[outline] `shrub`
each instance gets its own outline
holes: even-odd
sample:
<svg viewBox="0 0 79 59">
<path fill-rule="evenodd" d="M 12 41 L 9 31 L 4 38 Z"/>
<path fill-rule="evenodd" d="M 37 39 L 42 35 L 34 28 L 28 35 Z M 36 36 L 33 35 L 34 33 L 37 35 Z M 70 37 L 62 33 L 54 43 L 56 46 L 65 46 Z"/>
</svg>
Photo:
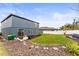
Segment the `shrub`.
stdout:
<svg viewBox="0 0 79 59">
<path fill-rule="evenodd" d="M 79 48 L 78 44 L 69 44 L 68 46 L 67 44 L 69 52 L 73 54 L 74 55 L 78 55 L 79 57 Z"/>
<path fill-rule="evenodd" d="M 2 36 L 2 32 L 0 32 L 1 37 Z"/>
</svg>

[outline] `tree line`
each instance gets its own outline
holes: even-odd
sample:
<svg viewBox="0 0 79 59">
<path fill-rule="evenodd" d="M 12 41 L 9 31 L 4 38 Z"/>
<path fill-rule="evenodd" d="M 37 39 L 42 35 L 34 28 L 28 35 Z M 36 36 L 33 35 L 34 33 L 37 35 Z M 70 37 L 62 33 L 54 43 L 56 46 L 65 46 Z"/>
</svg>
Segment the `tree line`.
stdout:
<svg viewBox="0 0 79 59">
<path fill-rule="evenodd" d="M 76 19 L 74 19 L 72 24 L 65 24 L 64 26 L 60 27 L 60 30 L 79 30 L 79 21 L 76 21 Z"/>
</svg>

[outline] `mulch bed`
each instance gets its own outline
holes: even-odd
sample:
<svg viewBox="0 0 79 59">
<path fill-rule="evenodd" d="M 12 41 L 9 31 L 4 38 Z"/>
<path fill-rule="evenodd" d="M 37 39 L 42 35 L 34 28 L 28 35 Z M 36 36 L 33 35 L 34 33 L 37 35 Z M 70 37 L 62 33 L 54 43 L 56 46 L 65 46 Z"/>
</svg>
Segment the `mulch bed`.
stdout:
<svg viewBox="0 0 79 59">
<path fill-rule="evenodd" d="M 67 48 L 62 48 L 63 45 L 59 45 L 55 44 L 57 45 L 44 46 L 36 44 L 34 44 L 30 41 L 32 40 L 27 40 L 25 41 L 26 45 L 22 44 L 24 43 L 17 40 L 13 40 L 11 41 L 5 41 L 4 44 L 5 47 L 11 55 L 12 56 L 71 56 L 71 54 L 65 49 Z M 59 50 L 54 50 L 53 47 L 57 47 L 58 49 Z M 46 49 L 47 48 L 49 49 Z"/>
</svg>

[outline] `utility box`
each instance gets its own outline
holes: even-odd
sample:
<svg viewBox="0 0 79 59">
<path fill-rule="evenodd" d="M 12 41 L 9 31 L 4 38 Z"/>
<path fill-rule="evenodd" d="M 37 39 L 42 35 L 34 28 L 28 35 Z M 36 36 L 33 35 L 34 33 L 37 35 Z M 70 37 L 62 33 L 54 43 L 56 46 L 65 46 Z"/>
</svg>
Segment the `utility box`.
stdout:
<svg viewBox="0 0 79 59">
<path fill-rule="evenodd" d="M 17 36 L 15 35 L 11 34 L 13 35 L 8 35 L 8 40 L 15 40 L 13 39 Z"/>
</svg>

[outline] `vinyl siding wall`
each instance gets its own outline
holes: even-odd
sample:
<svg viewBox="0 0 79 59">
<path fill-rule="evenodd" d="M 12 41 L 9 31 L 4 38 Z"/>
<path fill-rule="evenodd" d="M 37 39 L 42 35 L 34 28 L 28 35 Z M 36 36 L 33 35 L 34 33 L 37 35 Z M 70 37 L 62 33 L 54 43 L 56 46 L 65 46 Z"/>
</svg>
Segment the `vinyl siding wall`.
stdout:
<svg viewBox="0 0 79 59">
<path fill-rule="evenodd" d="M 21 19 L 13 16 L 9 18 L 3 22 L 2 21 L 1 27 L 2 25 L 2 29 L 1 29 L 3 34 L 6 39 L 7 37 L 7 35 L 12 34 L 18 35 L 17 34 L 17 29 L 24 29 L 24 34 L 29 36 L 30 35 L 38 35 L 39 33 L 39 24 L 32 22 L 22 19 Z"/>
<path fill-rule="evenodd" d="M 31 28 L 39 28 L 39 24 L 29 21 L 16 17 L 13 16 L 12 19 L 12 27 L 18 27 Z"/>
<path fill-rule="evenodd" d="M 6 20 L 5 21 L 1 23 L 1 29 L 9 27 L 12 27 L 12 16 Z"/>
</svg>

